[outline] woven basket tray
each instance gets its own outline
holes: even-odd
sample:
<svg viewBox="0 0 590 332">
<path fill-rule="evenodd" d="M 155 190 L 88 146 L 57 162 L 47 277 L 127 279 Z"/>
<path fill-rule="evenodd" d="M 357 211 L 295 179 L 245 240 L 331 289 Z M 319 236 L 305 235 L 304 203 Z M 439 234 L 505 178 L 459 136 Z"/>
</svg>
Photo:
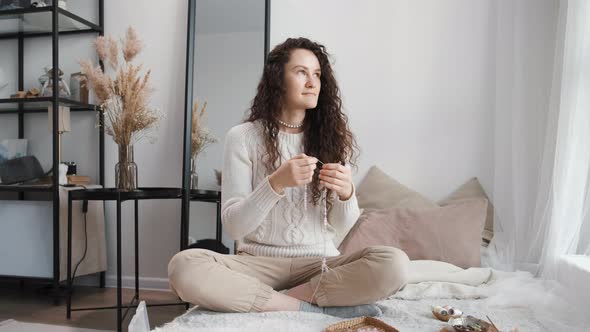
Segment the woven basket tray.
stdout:
<svg viewBox="0 0 590 332">
<path fill-rule="evenodd" d="M 397 329 L 387 324 L 380 320 L 370 317 L 365 316 L 341 322 L 329 326 L 323 331 L 328 332 L 355 332 L 360 329 L 365 328 L 375 328 L 379 330 L 379 332 L 399 332 Z"/>
</svg>

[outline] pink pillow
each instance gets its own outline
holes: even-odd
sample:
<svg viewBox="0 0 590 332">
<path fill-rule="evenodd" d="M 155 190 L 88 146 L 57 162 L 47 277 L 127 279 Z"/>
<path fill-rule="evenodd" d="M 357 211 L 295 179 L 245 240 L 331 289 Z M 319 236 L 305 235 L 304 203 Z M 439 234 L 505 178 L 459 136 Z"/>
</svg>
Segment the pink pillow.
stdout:
<svg viewBox="0 0 590 332">
<path fill-rule="evenodd" d="M 370 246 L 381 245 L 396 247 L 406 252 L 411 260 L 435 260 L 450 263 L 463 268 L 477 267 L 481 265 L 480 255 L 481 237 L 487 214 L 487 200 L 478 198 L 462 200 L 452 204 L 441 207 L 429 208 L 408 208 L 366 209 L 339 247 L 341 254 L 348 254 Z"/>
</svg>

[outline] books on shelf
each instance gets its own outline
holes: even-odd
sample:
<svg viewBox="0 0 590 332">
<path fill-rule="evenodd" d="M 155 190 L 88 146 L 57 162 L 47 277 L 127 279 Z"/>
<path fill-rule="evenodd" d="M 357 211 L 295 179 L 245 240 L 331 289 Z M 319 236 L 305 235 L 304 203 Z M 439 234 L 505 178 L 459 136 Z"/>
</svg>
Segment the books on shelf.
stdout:
<svg viewBox="0 0 590 332">
<path fill-rule="evenodd" d="M 68 180 L 68 184 L 85 185 L 89 185 L 90 183 L 90 178 L 89 176 L 73 175 L 69 175 L 67 176 Z"/>
<path fill-rule="evenodd" d="M 90 177 L 88 176 L 76 175 L 67 175 L 68 183 L 68 184 L 81 185 L 89 185 L 90 183 Z M 53 182 L 52 176 L 42 176 L 36 184 L 52 184 Z"/>
</svg>

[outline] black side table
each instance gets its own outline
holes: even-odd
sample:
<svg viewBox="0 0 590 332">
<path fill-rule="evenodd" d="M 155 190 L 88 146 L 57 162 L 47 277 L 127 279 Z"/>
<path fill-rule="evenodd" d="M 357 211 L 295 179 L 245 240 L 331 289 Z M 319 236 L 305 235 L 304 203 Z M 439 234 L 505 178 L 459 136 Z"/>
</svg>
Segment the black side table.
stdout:
<svg viewBox="0 0 590 332">
<path fill-rule="evenodd" d="M 221 191 L 194 189 L 190 190 L 190 191 L 190 200 L 193 201 L 209 202 L 216 203 L 217 207 L 216 220 L 216 241 L 221 243 L 222 239 L 222 234 L 221 211 Z M 189 227 L 186 224 L 186 229 L 187 233 L 185 239 L 188 243 L 188 231 Z M 185 248 L 189 245 L 187 245 L 183 248 Z"/>
<path fill-rule="evenodd" d="M 122 331 L 122 323 L 130 308 L 136 307 L 139 300 L 139 288 L 138 281 L 139 277 L 138 266 L 138 232 L 139 216 L 138 201 L 152 199 L 178 199 L 182 198 L 182 190 L 178 188 L 139 188 L 135 191 L 126 192 L 111 188 L 89 189 L 73 190 L 69 192 L 68 197 L 67 263 L 67 319 L 71 318 L 71 311 L 93 310 L 104 309 L 117 309 L 117 331 Z M 72 239 L 72 201 L 79 200 L 85 201 L 92 200 L 101 200 L 105 201 L 110 200 L 116 201 L 117 229 L 117 249 L 117 305 L 105 307 L 75 308 L 71 308 L 72 284 L 71 267 L 72 251 L 71 247 Z M 122 284 L 121 279 L 122 275 L 121 262 L 121 202 L 133 199 L 135 208 L 134 214 L 135 224 L 134 230 L 135 240 L 135 295 L 130 304 L 126 305 L 127 309 L 123 315 L 122 310 Z M 180 302 L 178 303 L 154 304 L 147 306 L 186 305 L 186 303 Z"/>
</svg>

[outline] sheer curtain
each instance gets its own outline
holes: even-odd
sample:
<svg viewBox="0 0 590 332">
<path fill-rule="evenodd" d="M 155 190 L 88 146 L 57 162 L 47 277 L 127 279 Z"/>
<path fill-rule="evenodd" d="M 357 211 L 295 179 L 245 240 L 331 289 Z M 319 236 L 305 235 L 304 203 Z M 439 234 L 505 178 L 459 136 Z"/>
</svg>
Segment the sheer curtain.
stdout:
<svg viewBox="0 0 590 332">
<path fill-rule="evenodd" d="M 548 1 L 521 0 L 497 2 L 496 53 L 496 88 L 494 156 L 494 186 L 491 200 L 495 203 L 494 238 L 488 250 L 488 262 L 491 266 L 508 270 L 525 270 L 554 280 L 560 260 L 569 255 L 579 255 L 590 262 L 590 76 L 590 0 Z"/>
</svg>

